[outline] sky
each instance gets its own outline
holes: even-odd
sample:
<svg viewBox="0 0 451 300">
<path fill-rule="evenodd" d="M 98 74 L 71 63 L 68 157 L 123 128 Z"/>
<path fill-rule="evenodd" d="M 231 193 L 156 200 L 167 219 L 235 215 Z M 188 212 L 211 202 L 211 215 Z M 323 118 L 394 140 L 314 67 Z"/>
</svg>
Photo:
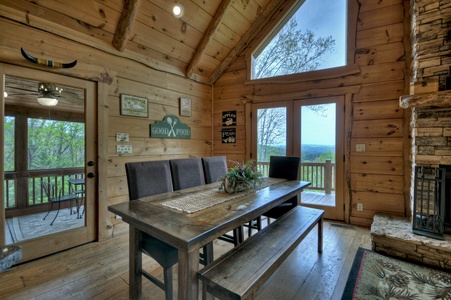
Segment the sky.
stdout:
<svg viewBox="0 0 451 300">
<path fill-rule="evenodd" d="M 303 30 L 308 29 L 312 31 L 318 36 L 323 37 L 332 36 L 335 41 L 335 52 L 324 56 L 324 62 L 321 63 L 320 69 L 342 66 L 346 64 L 346 18 L 347 0 L 306 0 L 294 16 L 296 18 L 299 28 Z"/>
<path fill-rule="evenodd" d="M 320 116 L 312 110 L 305 106 L 302 107 L 301 114 L 301 144 L 328 145 L 335 145 L 335 137 L 336 115 L 336 105 L 333 103 L 324 105 L 327 107 L 326 112 L 327 116 L 326 118 Z"/>
</svg>

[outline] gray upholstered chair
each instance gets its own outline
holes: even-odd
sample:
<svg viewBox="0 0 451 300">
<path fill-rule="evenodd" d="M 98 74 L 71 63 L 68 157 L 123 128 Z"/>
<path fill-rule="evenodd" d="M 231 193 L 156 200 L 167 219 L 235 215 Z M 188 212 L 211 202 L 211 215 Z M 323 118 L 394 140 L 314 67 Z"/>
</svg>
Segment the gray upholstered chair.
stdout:
<svg viewBox="0 0 451 300">
<path fill-rule="evenodd" d="M 172 179 L 174 190 L 179 190 L 197 186 L 204 185 L 205 183 L 204 175 L 202 167 L 202 163 L 200 158 L 186 158 L 184 159 L 178 159 L 170 160 L 171 171 L 172 175 Z M 205 265 L 206 265 L 213 261 L 213 245 L 214 244 L 210 243 L 203 247 L 203 251 L 200 254 L 200 262 Z"/>
<path fill-rule="evenodd" d="M 202 158 L 202 162 L 205 178 L 206 184 L 217 182 L 218 178 L 225 175 L 227 172 L 227 162 L 225 156 L 215 156 L 211 157 L 206 157 Z M 242 242 L 244 238 L 243 235 L 243 227 L 238 227 L 233 230 L 233 235 L 225 234 L 217 239 L 219 239 L 227 242 L 232 243 L 236 246 Z"/>
<path fill-rule="evenodd" d="M 227 172 L 227 164 L 226 157 L 224 156 L 215 156 L 211 157 L 206 157 L 202 158 L 202 161 L 206 184 L 217 182 L 218 177 L 224 176 Z"/>
<path fill-rule="evenodd" d="M 130 201 L 140 198 L 158 194 L 173 191 L 170 165 L 167 159 L 162 161 L 133 162 L 125 164 L 129 193 Z M 173 299 L 172 270 L 173 265 L 177 263 L 178 259 L 178 250 L 170 245 L 159 240 L 143 232 L 142 237 L 141 248 L 143 252 L 151 257 L 155 260 L 163 267 L 164 273 L 164 281 L 162 282 L 153 276 L 148 271 L 143 270 L 143 276 L 165 291 L 166 300 Z"/>
<path fill-rule="evenodd" d="M 276 178 L 281 178 L 289 180 L 298 180 L 300 160 L 300 157 L 294 156 L 270 156 L 269 173 L 269 177 Z M 298 205 L 298 196 L 296 196 L 277 206 L 262 215 L 271 218 L 276 219 Z"/>
<path fill-rule="evenodd" d="M 276 178 L 280 178 L 290 180 L 297 180 L 299 171 L 300 157 L 288 156 L 270 156 L 269 177 Z M 269 225 L 270 219 L 276 219 L 278 218 L 293 208 L 298 204 L 298 200 L 297 196 L 292 198 L 264 213 L 262 216 L 266 217 Z M 248 236 L 251 236 L 252 229 L 261 230 L 262 226 L 262 217 L 260 216 L 255 219 L 244 225 L 244 226 L 249 228 Z"/>
<path fill-rule="evenodd" d="M 186 158 L 184 159 L 178 159 L 170 160 L 170 164 L 172 175 L 172 179 L 174 190 L 179 190 L 197 186 L 204 185 L 205 183 L 204 175 L 202 166 L 202 162 L 200 158 Z"/>
</svg>

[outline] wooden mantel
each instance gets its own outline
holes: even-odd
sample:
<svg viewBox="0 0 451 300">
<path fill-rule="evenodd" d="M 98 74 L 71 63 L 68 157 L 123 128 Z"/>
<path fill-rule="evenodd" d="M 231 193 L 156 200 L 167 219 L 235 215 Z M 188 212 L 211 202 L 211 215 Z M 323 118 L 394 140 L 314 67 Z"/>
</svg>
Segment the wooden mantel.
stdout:
<svg viewBox="0 0 451 300">
<path fill-rule="evenodd" d="M 412 107 L 424 107 L 428 106 L 443 107 L 447 107 L 451 106 L 451 90 L 434 92 L 424 93 L 418 93 L 410 95 L 404 95 L 399 98 L 400 107 L 407 109 L 407 108 Z"/>
</svg>

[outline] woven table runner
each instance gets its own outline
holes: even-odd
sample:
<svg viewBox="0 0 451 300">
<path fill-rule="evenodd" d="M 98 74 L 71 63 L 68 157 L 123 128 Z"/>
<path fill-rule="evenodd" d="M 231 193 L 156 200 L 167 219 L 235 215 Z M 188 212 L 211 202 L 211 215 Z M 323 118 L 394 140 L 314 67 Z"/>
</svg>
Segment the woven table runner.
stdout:
<svg viewBox="0 0 451 300">
<path fill-rule="evenodd" d="M 184 212 L 189 213 L 194 213 L 221 203 L 228 201 L 247 195 L 246 191 L 233 194 L 229 194 L 222 190 L 217 190 L 219 189 L 215 188 L 214 189 L 183 195 L 174 199 L 161 203 L 161 205 Z M 271 178 L 263 178 L 262 184 L 255 189 L 261 189 L 271 185 L 285 181 L 285 179 Z"/>
</svg>

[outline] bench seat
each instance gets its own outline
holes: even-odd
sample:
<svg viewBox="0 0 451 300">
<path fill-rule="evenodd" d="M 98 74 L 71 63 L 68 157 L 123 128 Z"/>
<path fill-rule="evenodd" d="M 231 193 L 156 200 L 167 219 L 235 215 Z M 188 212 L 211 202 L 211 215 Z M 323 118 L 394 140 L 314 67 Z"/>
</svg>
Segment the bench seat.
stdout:
<svg viewBox="0 0 451 300">
<path fill-rule="evenodd" d="M 318 224 L 318 251 L 322 253 L 322 226 L 324 211 L 319 209 L 298 206 L 246 240 L 241 244 L 220 257 L 211 264 L 199 271 L 197 275 L 210 294 L 220 299 L 253 299 L 256 291 L 273 273 L 282 263 L 310 231 Z"/>
</svg>

